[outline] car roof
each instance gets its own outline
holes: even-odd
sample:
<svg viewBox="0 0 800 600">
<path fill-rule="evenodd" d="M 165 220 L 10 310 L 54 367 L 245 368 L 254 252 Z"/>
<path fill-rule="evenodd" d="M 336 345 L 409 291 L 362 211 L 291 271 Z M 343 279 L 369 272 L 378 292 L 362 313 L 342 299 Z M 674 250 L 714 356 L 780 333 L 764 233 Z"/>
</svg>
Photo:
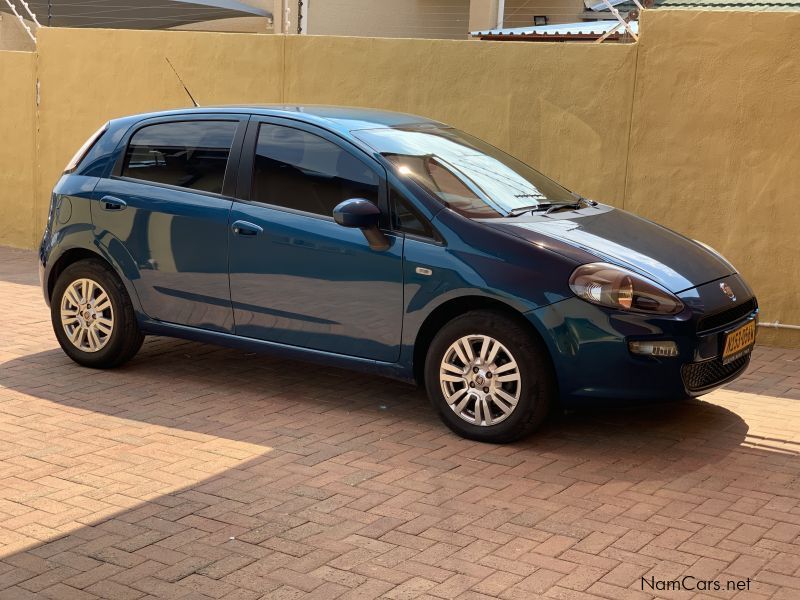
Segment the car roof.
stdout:
<svg viewBox="0 0 800 600">
<path fill-rule="evenodd" d="M 200 107 L 163 111 L 134 115 L 121 119 L 125 121 L 138 121 L 151 118 L 203 114 L 246 114 L 283 117 L 314 124 L 343 133 L 347 133 L 357 130 L 413 125 L 423 125 L 446 126 L 439 122 L 417 115 L 367 108 L 320 105 L 303 105 L 256 104 L 252 105 L 239 105 Z"/>
</svg>

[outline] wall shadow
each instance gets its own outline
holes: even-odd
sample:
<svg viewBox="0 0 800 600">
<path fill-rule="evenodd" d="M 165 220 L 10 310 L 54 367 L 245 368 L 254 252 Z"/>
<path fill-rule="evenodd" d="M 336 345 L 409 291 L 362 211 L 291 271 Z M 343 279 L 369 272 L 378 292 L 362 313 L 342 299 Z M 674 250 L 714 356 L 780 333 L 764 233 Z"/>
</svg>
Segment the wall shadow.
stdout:
<svg viewBox="0 0 800 600">
<path fill-rule="evenodd" d="M 5 282 L 22 285 L 38 286 L 39 284 L 37 273 L 37 256 L 35 251 L 19 249 L 4 246 L 0 246 L 0 260 L 2 260 L 2 269 L 0 269 L 0 282 Z"/>
<path fill-rule="evenodd" d="M 741 447 L 749 428 L 733 411 L 702 401 L 624 408 L 597 407 L 557 415 L 530 439 L 506 446 L 479 444 L 455 437 L 437 420 L 421 389 L 383 379 L 173 339 L 148 338 L 140 354 L 125 367 L 111 371 L 92 371 L 76 366 L 58 349 L 25 356 L 0 364 L 0 386 L 74 409 L 262 445 L 266 453 L 188 487 L 146 501 L 0 559 L 0 597 L 65 597 L 77 589 L 101 598 L 137 597 L 145 593 L 156 598 L 258 597 L 271 592 L 291 596 L 318 590 L 322 597 L 334 597 L 346 587 L 393 587 L 378 576 L 404 578 L 400 564 L 411 556 L 424 563 L 423 547 L 385 554 L 381 536 L 419 517 L 452 532 L 482 515 L 489 529 L 522 538 L 531 530 L 582 537 L 594 531 L 591 519 L 612 519 L 608 500 L 632 487 L 638 496 L 666 486 L 682 492 L 715 477 L 739 477 L 738 469 L 726 470 L 732 463 L 754 469 L 786 458 L 768 451 Z M 640 500 L 618 499 L 622 519 L 646 519 L 639 511 Z M 447 568 L 492 569 L 491 565 L 453 560 Z M 669 510 L 696 508 L 687 497 Z M 606 483 L 617 489 L 598 495 Z"/>
</svg>

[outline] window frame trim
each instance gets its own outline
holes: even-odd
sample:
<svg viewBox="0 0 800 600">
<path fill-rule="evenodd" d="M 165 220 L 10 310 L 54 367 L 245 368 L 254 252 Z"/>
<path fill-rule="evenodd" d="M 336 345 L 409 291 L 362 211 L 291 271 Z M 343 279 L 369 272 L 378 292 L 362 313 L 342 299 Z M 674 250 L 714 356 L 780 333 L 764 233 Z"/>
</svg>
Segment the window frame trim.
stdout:
<svg viewBox="0 0 800 600">
<path fill-rule="evenodd" d="M 251 117 L 249 114 L 233 113 L 187 113 L 146 119 L 138 122 L 127 131 L 118 145 L 118 155 L 108 176 L 109 179 L 158 187 L 170 190 L 229 200 L 235 200 L 238 167 L 241 156 L 243 142 L 248 123 Z M 236 127 L 228 156 L 221 193 L 211 192 L 122 175 L 122 171 L 131 141 L 136 134 L 143 129 L 154 125 L 188 122 L 193 121 L 219 121 L 236 123 Z"/>
<path fill-rule="evenodd" d="M 332 215 L 325 215 L 281 205 L 273 204 L 252 199 L 252 184 L 259 130 L 262 124 L 270 124 L 299 130 L 321 138 L 339 147 L 342 151 L 347 152 L 368 166 L 378 177 L 378 207 L 381 212 L 381 223 L 379 228 L 386 233 L 401 234 L 391 228 L 388 197 L 388 177 L 385 167 L 352 141 L 334 131 L 305 121 L 277 116 L 252 115 L 248 124 L 241 150 L 234 201 L 243 203 L 336 223 Z"/>
</svg>

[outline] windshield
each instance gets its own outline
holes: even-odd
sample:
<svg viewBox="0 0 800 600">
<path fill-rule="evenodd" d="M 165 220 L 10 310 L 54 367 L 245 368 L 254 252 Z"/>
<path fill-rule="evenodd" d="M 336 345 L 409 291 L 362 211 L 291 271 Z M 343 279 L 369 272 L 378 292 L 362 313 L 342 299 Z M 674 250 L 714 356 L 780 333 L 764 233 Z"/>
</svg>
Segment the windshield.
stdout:
<svg viewBox="0 0 800 600">
<path fill-rule="evenodd" d="M 516 209 L 560 202 L 575 202 L 578 197 L 555 182 L 527 165 L 480 140 L 456 129 L 432 126 L 361 130 L 352 133 L 396 166 L 398 175 L 411 178 L 450 208 L 469 218 L 494 218 L 508 216 Z"/>
</svg>

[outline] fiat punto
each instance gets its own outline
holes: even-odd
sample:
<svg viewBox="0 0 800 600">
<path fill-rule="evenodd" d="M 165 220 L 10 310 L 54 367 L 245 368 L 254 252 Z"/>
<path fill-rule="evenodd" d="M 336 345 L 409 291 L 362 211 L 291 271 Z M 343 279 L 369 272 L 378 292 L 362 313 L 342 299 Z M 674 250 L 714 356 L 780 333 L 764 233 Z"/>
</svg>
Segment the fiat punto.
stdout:
<svg viewBox="0 0 800 600">
<path fill-rule="evenodd" d="M 40 248 L 40 274 L 56 337 L 66 354 L 82 366 L 113 368 L 134 357 L 146 335 L 172 336 L 254 350 L 421 383 L 444 422 L 463 437 L 505 443 L 536 429 L 553 405 L 612 399 L 641 402 L 698 396 L 739 376 L 747 367 L 755 338 L 758 307 L 753 293 L 734 267 L 713 249 L 627 212 L 571 192 L 529 166 L 469 134 L 423 117 L 373 110 L 331 107 L 253 106 L 185 109 L 110 120 L 78 151 L 54 189 L 47 227 Z"/>
</svg>

